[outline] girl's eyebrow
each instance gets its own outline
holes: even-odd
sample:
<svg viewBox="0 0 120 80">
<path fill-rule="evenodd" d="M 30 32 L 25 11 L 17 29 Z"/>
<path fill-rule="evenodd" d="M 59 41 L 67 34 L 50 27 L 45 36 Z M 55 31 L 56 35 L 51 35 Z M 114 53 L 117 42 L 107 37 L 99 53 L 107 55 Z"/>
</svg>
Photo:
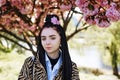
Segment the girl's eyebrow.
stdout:
<svg viewBox="0 0 120 80">
<path fill-rule="evenodd" d="M 46 36 L 42 36 L 40 37 L 44 37 Z"/>
<path fill-rule="evenodd" d="M 49 37 L 53 37 L 57 35 L 52 34 L 54 35 L 50 35 Z M 47 37 L 43 35 L 43 36 L 40 37 Z"/>
<path fill-rule="evenodd" d="M 53 37 L 57 35 L 55 35 L 50 35 L 50 37 Z"/>
</svg>

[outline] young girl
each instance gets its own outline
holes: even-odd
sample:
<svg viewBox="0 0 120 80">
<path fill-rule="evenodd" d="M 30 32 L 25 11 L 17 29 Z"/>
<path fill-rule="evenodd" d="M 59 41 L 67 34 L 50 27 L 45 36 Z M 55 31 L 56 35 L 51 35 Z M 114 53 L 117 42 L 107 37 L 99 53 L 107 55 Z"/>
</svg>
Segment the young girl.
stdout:
<svg viewBox="0 0 120 80">
<path fill-rule="evenodd" d="M 39 42 L 37 50 L 37 55 L 34 57 L 30 57 L 26 59 L 22 67 L 21 71 L 19 75 L 18 80 L 80 80 L 79 77 L 79 73 L 76 64 L 73 62 L 71 60 L 68 49 L 68 45 L 67 44 L 65 32 L 61 25 L 60 25 L 58 16 L 54 15 L 47 15 L 45 22 L 39 34 Z"/>
</svg>

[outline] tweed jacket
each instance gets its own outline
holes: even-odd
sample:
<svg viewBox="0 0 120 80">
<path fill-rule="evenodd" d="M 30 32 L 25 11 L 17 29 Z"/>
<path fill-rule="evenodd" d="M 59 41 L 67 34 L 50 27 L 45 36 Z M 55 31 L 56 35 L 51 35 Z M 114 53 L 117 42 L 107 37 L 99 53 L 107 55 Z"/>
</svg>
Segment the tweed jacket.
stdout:
<svg viewBox="0 0 120 80">
<path fill-rule="evenodd" d="M 28 57 L 25 61 L 19 74 L 18 79 L 19 80 L 47 80 L 48 79 L 46 71 L 40 62 L 38 58 L 34 59 L 32 57 Z M 79 73 L 76 65 L 73 61 L 72 64 L 72 80 L 80 80 L 79 77 Z M 62 80 L 62 70 L 63 72 L 62 65 L 58 71 L 58 73 L 55 77 L 54 80 Z"/>
</svg>

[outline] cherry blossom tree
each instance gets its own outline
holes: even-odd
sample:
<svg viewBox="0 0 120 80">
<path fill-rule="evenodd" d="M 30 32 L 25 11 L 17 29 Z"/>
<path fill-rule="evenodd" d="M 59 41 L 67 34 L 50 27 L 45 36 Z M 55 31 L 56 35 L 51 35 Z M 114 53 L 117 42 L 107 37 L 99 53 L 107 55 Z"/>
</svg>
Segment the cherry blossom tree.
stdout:
<svg viewBox="0 0 120 80">
<path fill-rule="evenodd" d="M 68 40 L 74 36 L 74 35 L 82 30 L 88 29 L 87 28 L 91 25 L 97 25 L 100 27 L 106 27 L 110 26 L 111 22 L 117 21 L 120 20 L 120 0 L 0 0 L 0 37 L 2 37 L 14 43 L 27 50 L 32 51 L 32 52 L 34 55 L 36 51 L 34 48 L 38 42 L 37 41 L 37 37 L 40 30 L 44 22 L 44 18 L 46 17 L 46 14 L 57 14 L 60 18 L 62 24 L 65 31 L 67 31 L 68 27 L 72 27 L 69 24 L 75 14 L 79 14 L 78 18 L 77 16 L 78 21 L 76 25 L 75 24 L 75 29 L 71 34 L 67 35 L 67 40 Z M 76 8 L 78 8 L 81 10 L 76 10 Z"/>
<path fill-rule="evenodd" d="M 90 24 L 96 24 L 101 27 L 106 27 L 110 26 L 111 22 L 117 21 L 120 20 L 120 0 L 77 0 L 76 3 L 76 5 L 80 8 L 84 15 L 83 16 L 86 22 Z"/>
</svg>

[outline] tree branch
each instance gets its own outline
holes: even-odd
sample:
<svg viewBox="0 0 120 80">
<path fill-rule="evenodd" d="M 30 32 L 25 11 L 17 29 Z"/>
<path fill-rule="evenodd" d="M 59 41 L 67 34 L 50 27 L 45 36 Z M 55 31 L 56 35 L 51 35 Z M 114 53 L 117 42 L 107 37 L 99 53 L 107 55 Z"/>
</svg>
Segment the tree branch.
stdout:
<svg viewBox="0 0 120 80">
<path fill-rule="evenodd" d="M 88 29 L 86 28 L 90 27 L 90 25 L 85 27 L 84 27 L 77 30 L 76 30 L 68 36 L 67 37 L 67 41 L 71 39 L 74 35 L 83 30 Z"/>
<path fill-rule="evenodd" d="M 16 41 L 12 39 L 11 39 L 8 37 L 1 34 L 0 33 L 0 37 L 2 37 L 12 42 L 25 49 L 26 50 L 32 51 L 31 50 L 25 47 Z"/>
<path fill-rule="evenodd" d="M 62 10 L 61 13 L 60 11 L 63 23 L 65 23 L 65 19 L 64 18 Z"/>
<path fill-rule="evenodd" d="M 34 55 L 35 51 L 33 49 L 32 44 L 29 42 L 31 42 L 27 35 L 24 33 L 23 32 L 24 39 L 25 39 L 27 44 L 30 48 L 30 49 L 33 53 Z"/>
<path fill-rule="evenodd" d="M 7 30 L 6 30 L 3 26 L 1 31 L 0 29 L 0 31 L 8 34 L 19 40 L 23 42 L 27 42 L 25 40 L 19 37 L 15 34 Z M 0 24 L 0 26 L 1 26 L 1 25 Z"/>
<path fill-rule="evenodd" d="M 64 24 L 63 27 L 65 31 L 67 30 L 68 24 L 70 20 L 69 18 L 71 18 L 72 17 L 72 15 L 70 16 L 71 11 L 68 12 L 66 19 L 64 20 Z M 69 16 L 70 16 L 70 17 Z"/>
<path fill-rule="evenodd" d="M 83 17 L 83 15 L 79 20 L 76 26 L 76 30 L 75 28 L 76 31 L 78 27 Z"/>
<path fill-rule="evenodd" d="M 0 7 L 0 17 L 2 15 L 8 14 L 10 12 L 13 11 L 13 10 L 10 4 L 10 2 L 9 1 L 6 1 L 6 4 L 1 7 Z M 2 7 L 6 7 L 6 11 L 3 12 L 2 10 Z M 7 6 L 7 7 L 6 6 Z"/>
<path fill-rule="evenodd" d="M 70 9 L 74 12 L 74 13 L 83 15 L 83 13 L 75 10 L 75 8 Z"/>
<path fill-rule="evenodd" d="M 18 9 L 14 7 L 14 11 L 18 17 L 20 17 L 24 22 L 29 24 L 31 27 L 32 24 L 31 19 L 26 16 L 28 15 L 21 14 L 21 13 Z"/>
</svg>

